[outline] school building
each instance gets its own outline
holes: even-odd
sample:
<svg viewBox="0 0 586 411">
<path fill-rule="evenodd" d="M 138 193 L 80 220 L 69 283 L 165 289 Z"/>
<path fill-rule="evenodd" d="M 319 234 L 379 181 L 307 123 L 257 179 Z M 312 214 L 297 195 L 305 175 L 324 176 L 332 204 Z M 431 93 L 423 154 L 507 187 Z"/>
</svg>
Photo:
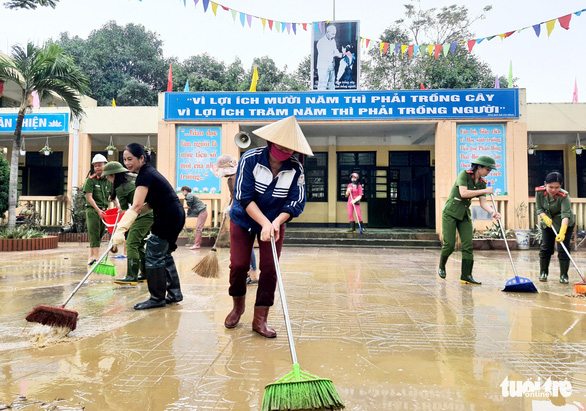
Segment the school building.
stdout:
<svg viewBox="0 0 586 411">
<path fill-rule="evenodd" d="M 572 149 L 586 136 L 586 103 L 526 103 L 525 89 L 467 89 L 460 90 L 341 91 L 315 92 L 243 92 L 161 93 L 157 107 L 97 107 L 94 100 L 85 98 L 85 116 L 79 120 L 70 118 L 68 109 L 58 99 L 46 102 L 26 115 L 23 133 L 25 146 L 20 155 L 19 172 L 20 202 L 32 201 L 41 212 L 44 226 L 58 226 L 68 223 L 68 209 L 60 196 L 71 196 L 74 187 L 81 187 L 90 170 L 91 159 L 97 152 L 120 162 L 125 144 L 136 142 L 153 147 L 155 166 L 177 188 L 187 185 L 208 205 L 209 215 L 207 225 L 218 225 L 222 210 L 229 201 L 227 183 L 214 177 L 209 168 L 218 156 L 226 153 L 236 157 L 247 149 L 266 144 L 252 132 L 269 122 L 295 115 L 315 154 L 304 159 L 307 200 L 305 212 L 291 224 L 324 227 L 346 226 L 348 218 L 344 194 L 351 172 L 359 172 L 364 189 L 362 215 L 369 228 L 410 228 L 429 229 L 441 234 L 441 211 L 458 172 L 469 167 L 471 160 L 484 153 L 495 157 L 499 166 L 489 177 L 495 189 L 497 204 L 507 228 L 530 228 L 534 226 L 534 187 L 542 185 L 546 173 L 559 170 L 565 177 L 565 188 L 570 192 L 579 230 L 584 228 L 586 217 L 586 155 Z M 19 93 L 6 85 L 0 104 L 0 146 L 10 159 Z M 526 216 L 515 213 L 522 204 L 529 206 Z M 46 144 L 54 151 L 48 155 L 39 152 Z M 112 145 L 118 149 L 109 154 L 105 148 Z M 531 154 L 528 144 L 538 145 Z M 484 217 L 475 209 L 476 218 Z"/>
</svg>

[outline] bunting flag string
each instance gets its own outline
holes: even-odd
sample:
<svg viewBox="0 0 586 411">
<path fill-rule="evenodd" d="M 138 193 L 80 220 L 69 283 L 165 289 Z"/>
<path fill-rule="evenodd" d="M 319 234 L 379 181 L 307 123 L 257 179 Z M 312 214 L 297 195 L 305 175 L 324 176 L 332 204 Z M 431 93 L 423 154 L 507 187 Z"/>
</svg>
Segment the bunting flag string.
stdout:
<svg viewBox="0 0 586 411">
<path fill-rule="evenodd" d="M 538 38 L 541 33 L 541 26 L 545 23 L 548 39 L 555 28 L 556 21 L 564 30 L 569 30 L 572 15 L 580 16 L 586 9 L 584 9 L 553 19 L 537 24 L 532 25 L 519 29 L 479 38 L 461 41 L 442 44 L 416 45 L 405 44 L 401 45 L 396 45 L 384 42 L 380 42 L 362 37 L 361 38 L 362 47 L 366 43 L 366 50 L 371 41 L 379 50 L 381 55 L 386 55 L 390 45 L 392 55 L 394 46 L 394 53 L 404 58 L 405 50 L 409 50 L 408 54 L 411 59 L 417 56 L 417 49 L 421 50 L 421 56 L 424 57 L 424 51 L 426 48 L 430 58 L 433 54 L 436 60 L 442 52 L 445 58 L 449 53 L 454 54 L 458 44 L 465 45 L 470 53 L 472 53 L 473 48 L 484 40 L 489 41 L 498 36 L 501 40 L 511 37 L 514 33 L 519 33 L 528 28 L 532 28 Z"/>
</svg>

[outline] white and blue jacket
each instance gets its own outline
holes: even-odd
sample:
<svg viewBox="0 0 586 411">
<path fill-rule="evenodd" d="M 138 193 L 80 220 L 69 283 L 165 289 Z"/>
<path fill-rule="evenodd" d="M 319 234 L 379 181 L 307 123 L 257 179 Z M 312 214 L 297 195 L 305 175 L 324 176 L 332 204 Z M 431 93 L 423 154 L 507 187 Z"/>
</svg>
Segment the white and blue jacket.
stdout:
<svg viewBox="0 0 586 411">
<path fill-rule="evenodd" d="M 236 175 L 234 193 L 234 202 L 230 211 L 230 219 L 243 229 L 258 232 L 262 231 L 261 226 L 249 216 L 245 210 L 253 200 L 268 220 L 273 221 L 280 213 L 287 213 L 293 218 L 299 216 L 302 212 L 306 203 L 304 170 L 299 161 L 293 156 L 283 162 L 277 176 L 273 178 L 269 162 L 269 147 L 251 149 L 244 154 L 239 161 Z"/>
</svg>

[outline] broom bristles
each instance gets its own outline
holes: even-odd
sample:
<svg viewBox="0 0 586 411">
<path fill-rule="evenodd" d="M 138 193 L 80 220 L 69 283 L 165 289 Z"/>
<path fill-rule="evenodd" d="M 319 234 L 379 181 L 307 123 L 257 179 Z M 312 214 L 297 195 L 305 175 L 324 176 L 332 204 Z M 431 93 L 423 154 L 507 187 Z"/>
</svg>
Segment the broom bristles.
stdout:
<svg viewBox="0 0 586 411">
<path fill-rule="evenodd" d="M 261 411 L 290 410 L 306 410 L 317 409 L 340 410 L 346 408 L 334 387 L 331 380 L 323 379 L 314 380 L 286 382 L 278 382 L 267 385 L 263 399 Z"/>
<path fill-rule="evenodd" d="M 200 276 L 204 278 L 219 278 L 219 263 L 217 257 L 216 251 L 213 247 L 212 250 L 195 265 L 192 269 L 193 272 Z"/>
<path fill-rule="evenodd" d="M 76 329 L 78 312 L 61 307 L 56 307 L 44 305 L 36 306 L 26 317 L 27 322 L 34 322 L 53 327 L 64 327 L 68 328 L 72 331 Z"/>
<path fill-rule="evenodd" d="M 112 276 L 116 276 L 116 268 L 114 264 L 109 261 L 108 262 L 107 256 L 101 263 L 97 264 L 93 270 L 94 273 L 102 274 Z"/>
</svg>

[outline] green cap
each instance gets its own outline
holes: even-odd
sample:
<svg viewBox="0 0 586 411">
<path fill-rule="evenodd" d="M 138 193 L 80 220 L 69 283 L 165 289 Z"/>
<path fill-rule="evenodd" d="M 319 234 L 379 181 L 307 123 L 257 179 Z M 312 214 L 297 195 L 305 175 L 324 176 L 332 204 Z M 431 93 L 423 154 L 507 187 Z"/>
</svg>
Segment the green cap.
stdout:
<svg viewBox="0 0 586 411">
<path fill-rule="evenodd" d="M 120 164 L 118 161 L 112 161 L 107 163 L 104 167 L 103 171 L 103 175 L 108 175 L 120 173 L 125 173 L 130 171 Z"/>
<path fill-rule="evenodd" d="M 495 168 L 496 166 L 495 160 L 491 157 L 487 155 L 484 155 L 480 156 L 476 159 L 471 162 L 473 164 L 481 165 L 487 167 Z M 105 173 L 105 168 L 104 170 L 104 175 Z"/>
</svg>

